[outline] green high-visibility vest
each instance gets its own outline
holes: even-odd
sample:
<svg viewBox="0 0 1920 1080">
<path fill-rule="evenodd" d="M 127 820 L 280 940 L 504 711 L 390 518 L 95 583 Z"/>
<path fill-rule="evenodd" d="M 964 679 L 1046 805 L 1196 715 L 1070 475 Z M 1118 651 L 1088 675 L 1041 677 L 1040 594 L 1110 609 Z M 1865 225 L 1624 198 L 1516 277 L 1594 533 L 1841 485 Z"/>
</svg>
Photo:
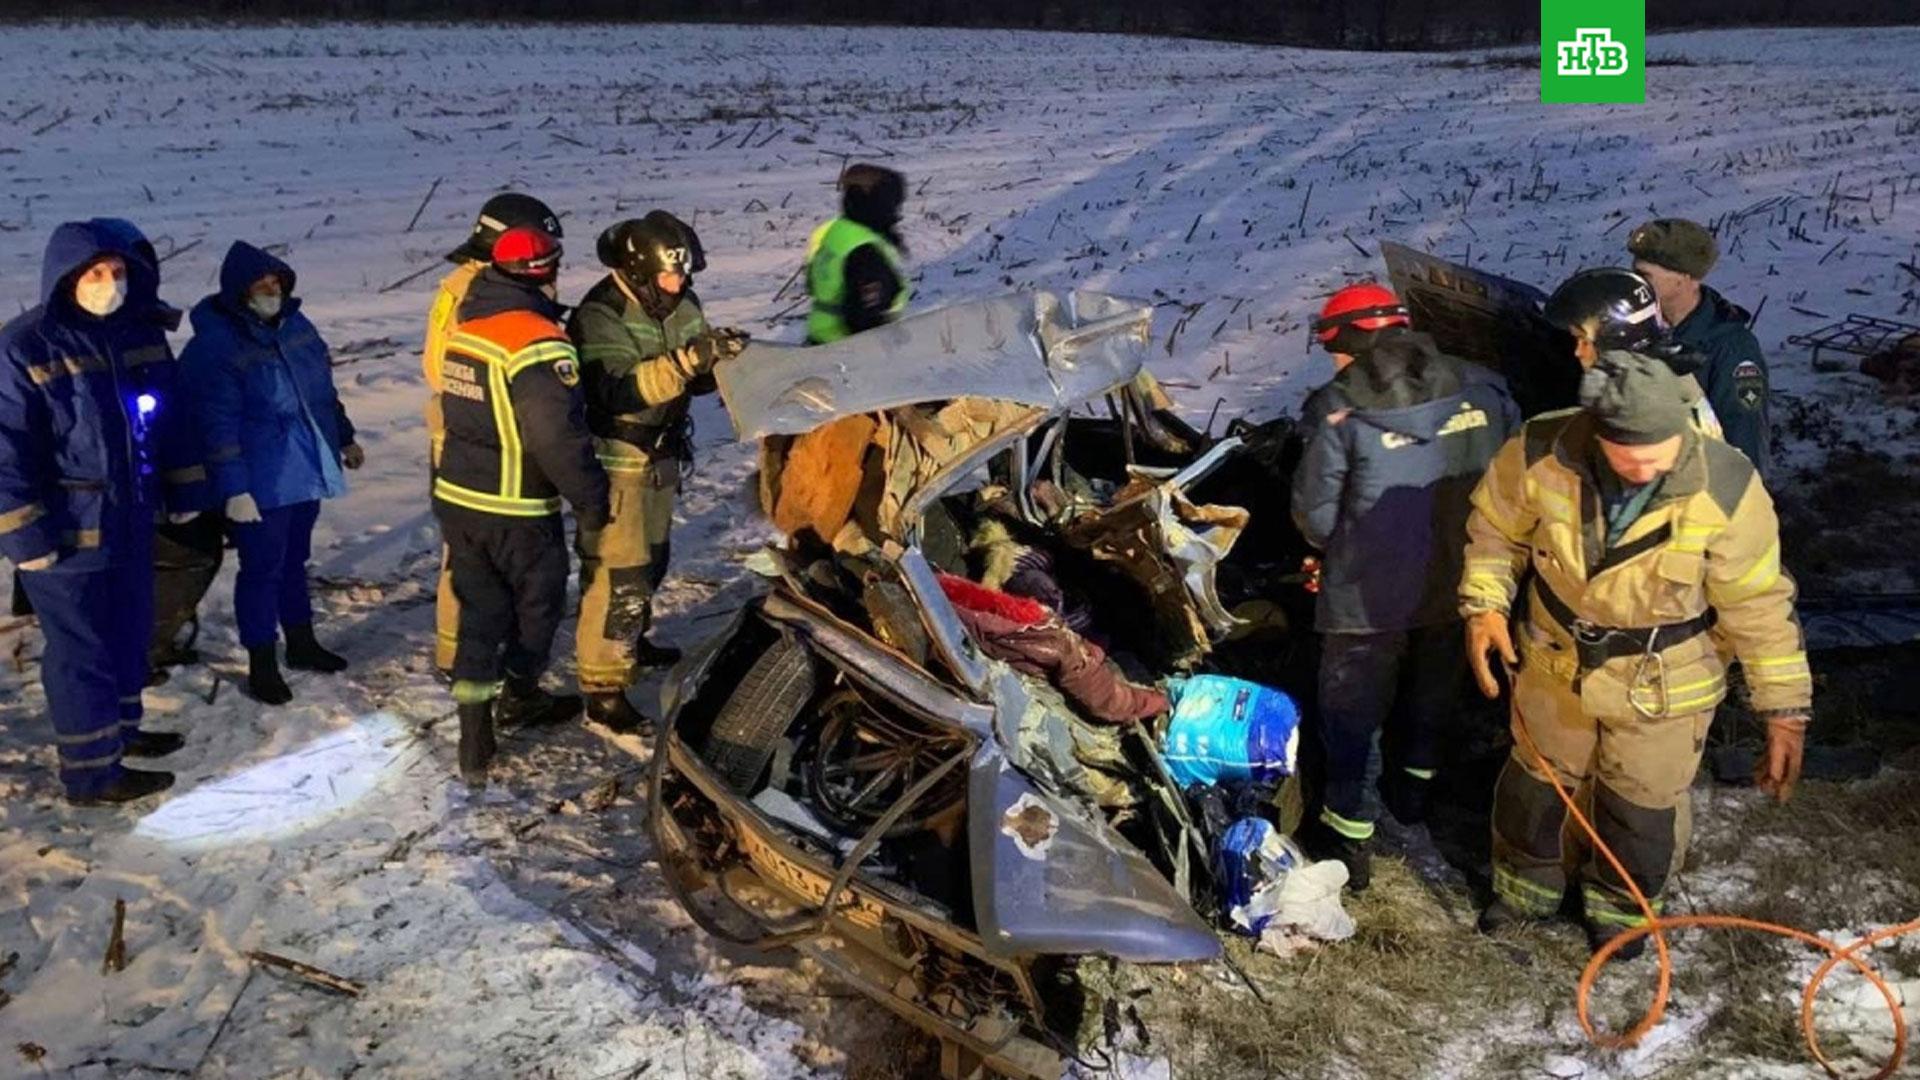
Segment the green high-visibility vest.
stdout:
<svg viewBox="0 0 1920 1080">
<path fill-rule="evenodd" d="M 897 249 L 881 234 L 848 218 L 837 217 L 817 228 L 810 237 L 807 253 L 807 281 L 812 304 L 807 323 L 809 340 L 817 344 L 840 340 L 852 334 L 844 318 L 846 298 L 845 265 L 847 257 L 857 248 L 870 244 L 876 246 L 900 282 L 900 287 L 889 309 L 892 314 L 903 311 L 908 303 L 910 289 Z"/>
</svg>

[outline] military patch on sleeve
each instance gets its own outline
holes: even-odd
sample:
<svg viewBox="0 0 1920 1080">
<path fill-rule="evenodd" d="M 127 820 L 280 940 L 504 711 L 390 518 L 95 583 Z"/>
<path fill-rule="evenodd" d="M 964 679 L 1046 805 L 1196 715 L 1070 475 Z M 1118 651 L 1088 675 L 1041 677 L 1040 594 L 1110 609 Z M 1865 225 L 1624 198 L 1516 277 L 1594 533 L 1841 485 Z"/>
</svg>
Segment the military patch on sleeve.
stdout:
<svg viewBox="0 0 1920 1080">
<path fill-rule="evenodd" d="M 1743 361 L 1734 368 L 1733 377 L 1736 398 L 1742 407 L 1751 411 L 1759 409 L 1764 402 L 1767 389 L 1765 373 L 1759 364 L 1753 361 Z"/>
<path fill-rule="evenodd" d="M 577 386 L 579 382 L 579 375 L 575 361 L 571 359 L 561 359 L 553 362 L 553 368 L 562 383 L 569 388 Z"/>
</svg>

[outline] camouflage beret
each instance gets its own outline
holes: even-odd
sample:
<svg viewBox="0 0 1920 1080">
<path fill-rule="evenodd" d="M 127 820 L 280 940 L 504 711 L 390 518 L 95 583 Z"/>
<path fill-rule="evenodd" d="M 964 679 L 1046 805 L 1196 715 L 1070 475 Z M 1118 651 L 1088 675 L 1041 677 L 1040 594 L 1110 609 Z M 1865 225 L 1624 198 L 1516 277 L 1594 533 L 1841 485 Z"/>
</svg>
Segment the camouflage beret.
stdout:
<svg viewBox="0 0 1920 1080">
<path fill-rule="evenodd" d="M 1674 371 L 1667 363 L 1659 359 L 1625 351 L 1605 351 L 1583 377 L 1580 389 L 1581 406 L 1595 419 L 1601 438 L 1622 445 L 1647 445 L 1662 442 L 1688 429 L 1699 394 L 1697 382 Z"/>
<path fill-rule="evenodd" d="M 1627 250 L 1636 258 L 1698 279 L 1704 278 L 1718 259 L 1717 244 L 1712 234 L 1699 224 L 1685 219 L 1663 218 L 1647 222 L 1635 228 L 1627 240 Z"/>
</svg>

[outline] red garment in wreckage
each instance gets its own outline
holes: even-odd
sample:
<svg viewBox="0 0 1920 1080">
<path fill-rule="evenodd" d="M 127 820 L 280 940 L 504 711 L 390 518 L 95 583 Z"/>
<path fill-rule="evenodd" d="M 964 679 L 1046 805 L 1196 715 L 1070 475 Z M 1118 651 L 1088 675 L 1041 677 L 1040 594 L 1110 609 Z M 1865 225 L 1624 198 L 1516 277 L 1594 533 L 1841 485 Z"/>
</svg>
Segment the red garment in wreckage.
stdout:
<svg viewBox="0 0 1920 1080">
<path fill-rule="evenodd" d="M 1103 650 L 1065 625 L 1057 615 L 1039 602 L 988 588 L 961 577 L 941 574 L 938 581 L 969 631 L 987 654 L 1025 673 L 1045 678 L 1091 718 L 1108 723 L 1123 723 L 1147 719 L 1168 711 L 1169 703 L 1162 691 L 1133 683 L 1108 661 Z"/>
</svg>

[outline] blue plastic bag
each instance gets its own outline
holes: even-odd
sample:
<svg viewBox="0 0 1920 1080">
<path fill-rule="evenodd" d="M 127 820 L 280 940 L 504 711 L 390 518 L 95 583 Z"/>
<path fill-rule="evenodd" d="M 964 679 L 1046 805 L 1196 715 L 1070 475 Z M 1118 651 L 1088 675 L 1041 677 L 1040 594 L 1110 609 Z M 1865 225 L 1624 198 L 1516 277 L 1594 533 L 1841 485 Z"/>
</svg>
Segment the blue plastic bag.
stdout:
<svg viewBox="0 0 1920 1080">
<path fill-rule="evenodd" d="M 1169 688 L 1174 707 L 1162 751 L 1170 775 L 1183 790 L 1193 785 L 1258 784 L 1273 783 L 1294 773 L 1300 716 L 1296 703 L 1285 692 L 1248 681 L 1221 675 L 1205 674 L 1173 681 Z"/>
<path fill-rule="evenodd" d="M 1275 887 L 1294 869 L 1308 864 L 1305 856 L 1291 840 L 1277 831 L 1270 822 L 1258 817 L 1246 817 L 1235 821 L 1222 835 L 1214 846 L 1213 861 L 1219 900 L 1232 926 L 1243 934 L 1258 936 L 1271 918 L 1271 904 L 1254 905 L 1256 895 Z"/>
</svg>

